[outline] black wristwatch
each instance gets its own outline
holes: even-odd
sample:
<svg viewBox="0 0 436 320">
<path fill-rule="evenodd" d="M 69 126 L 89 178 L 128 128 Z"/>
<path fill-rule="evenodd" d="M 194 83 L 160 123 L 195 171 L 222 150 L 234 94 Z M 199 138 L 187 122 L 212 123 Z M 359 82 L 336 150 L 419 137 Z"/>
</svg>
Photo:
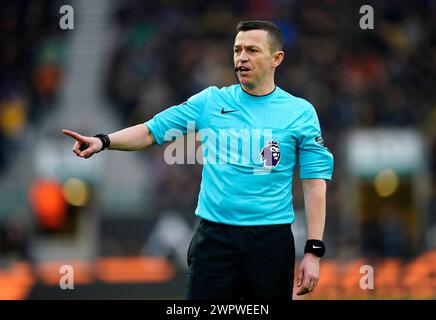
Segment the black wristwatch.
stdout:
<svg viewBox="0 0 436 320">
<path fill-rule="evenodd" d="M 326 249 L 324 243 L 320 240 L 312 239 L 310 239 L 306 241 L 306 244 L 304 249 L 304 253 L 311 253 L 320 258 L 325 255 Z"/>
</svg>

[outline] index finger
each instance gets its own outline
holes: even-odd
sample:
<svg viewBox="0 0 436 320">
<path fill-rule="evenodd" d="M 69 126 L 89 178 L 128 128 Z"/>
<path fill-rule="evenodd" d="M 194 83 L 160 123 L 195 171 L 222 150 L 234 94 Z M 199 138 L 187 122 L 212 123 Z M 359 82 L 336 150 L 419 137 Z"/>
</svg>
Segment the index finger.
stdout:
<svg viewBox="0 0 436 320">
<path fill-rule="evenodd" d="M 64 134 L 69 136 L 80 142 L 85 142 L 84 137 L 79 134 L 75 132 L 69 130 L 63 129 L 62 131 Z"/>
</svg>

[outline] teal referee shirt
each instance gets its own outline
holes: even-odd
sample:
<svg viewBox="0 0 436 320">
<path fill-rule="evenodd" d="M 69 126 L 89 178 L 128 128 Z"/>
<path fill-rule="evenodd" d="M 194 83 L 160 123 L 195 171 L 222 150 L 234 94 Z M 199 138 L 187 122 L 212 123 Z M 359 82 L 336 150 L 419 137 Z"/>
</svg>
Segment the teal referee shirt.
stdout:
<svg viewBox="0 0 436 320">
<path fill-rule="evenodd" d="M 233 225 L 247 226 L 292 223 L 295 218 L 292 203 L 292 184 L 294 167 L 299 165 L 301 179 L 331 179 L 333 171 L 333 156 L 324 145 L 317 115 L 313 106 L 305 100 L 294 96 L 277 87 L 269 94 L 262 96 L 254 96 L 244 91 L 239 84 L 222 88 L 210 87 L 193 96 L 184 103 L 169 108 L 161 112 L 145 123 L 159 145 L 195 130 L 201 137 L 204 160 L 201 187 L 195 215 L 211 221 Z"/>
</svg>

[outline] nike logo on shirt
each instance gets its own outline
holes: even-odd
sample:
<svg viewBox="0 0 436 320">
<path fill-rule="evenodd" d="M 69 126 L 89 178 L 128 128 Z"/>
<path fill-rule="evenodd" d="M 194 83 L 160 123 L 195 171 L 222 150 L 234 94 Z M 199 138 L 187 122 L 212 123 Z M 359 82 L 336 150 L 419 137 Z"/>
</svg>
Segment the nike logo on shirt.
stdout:
<svg viewBox="0 0 436 320">
<path fill-rule="evenodd" d="M 221 114 L 224 114 L 238 111 L 240 110 L 225 110 L 223 107 L 221 110 Z"/>
</svg>

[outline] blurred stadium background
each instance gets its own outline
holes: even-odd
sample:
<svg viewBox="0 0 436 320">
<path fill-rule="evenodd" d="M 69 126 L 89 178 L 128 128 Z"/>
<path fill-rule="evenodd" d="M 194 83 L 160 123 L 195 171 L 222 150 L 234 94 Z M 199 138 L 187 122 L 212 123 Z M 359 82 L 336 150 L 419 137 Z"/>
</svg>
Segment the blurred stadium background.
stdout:
<svg viewBox="0 0 436 320">
<path fill-rule="evenodd" d="M 145 121 L 160 111 L 211 85 L 225 86 L 235 82 L 232 65 L 232 46 L 237 22 L 246 19 L 269 19 L 278 24 L 285 33 L 286 62 L 278 69 L 277 84 L 295 95 L 304 97 L 315 104 L 323 129 L 325 143 L 335 156 L 335 175 L 328 188 L 328 209 L 325 239 L 328 251 L 321 264 L 321 278 L 316 291 L 304 299 L 434 299 L 436 295 L 436 111 L 435 78 L 436 56 L 435 38 L 436 2 L 431 0 L 405 1 L 319 1 L 255 0 L 251 1 L 105 0 L 0 1 L 0 295 L 0 299 L 183 299 L 186 272 L 185 255 L 196 221 L 194 213 L 201 174 L 201 165 L 167 165 L 163 160 L 164 147 L 134 153 L 104 152 L 85 162 L 71 154 L 72 141 L 60 133 L 64 127 L 86 134 L 115 131 Z M 294 226 L 298 260 L 302 257 L 305 234 L 302 191 L 298 178 L 294 184 L 294 205 L 298 219 Z M 359 8 L 366 4 L 374 7 L 374 30 L 361 30 Z M 66 4 L 74 8 L 74 30 L 61 30 L 59 8 Z M 359 285 L 362 264 L 374 267 L 374 290 L 362 290 Z M 60 290 L 61 265 L 71 265 L 74 269 L 74 290 Z"/>
</svg>

